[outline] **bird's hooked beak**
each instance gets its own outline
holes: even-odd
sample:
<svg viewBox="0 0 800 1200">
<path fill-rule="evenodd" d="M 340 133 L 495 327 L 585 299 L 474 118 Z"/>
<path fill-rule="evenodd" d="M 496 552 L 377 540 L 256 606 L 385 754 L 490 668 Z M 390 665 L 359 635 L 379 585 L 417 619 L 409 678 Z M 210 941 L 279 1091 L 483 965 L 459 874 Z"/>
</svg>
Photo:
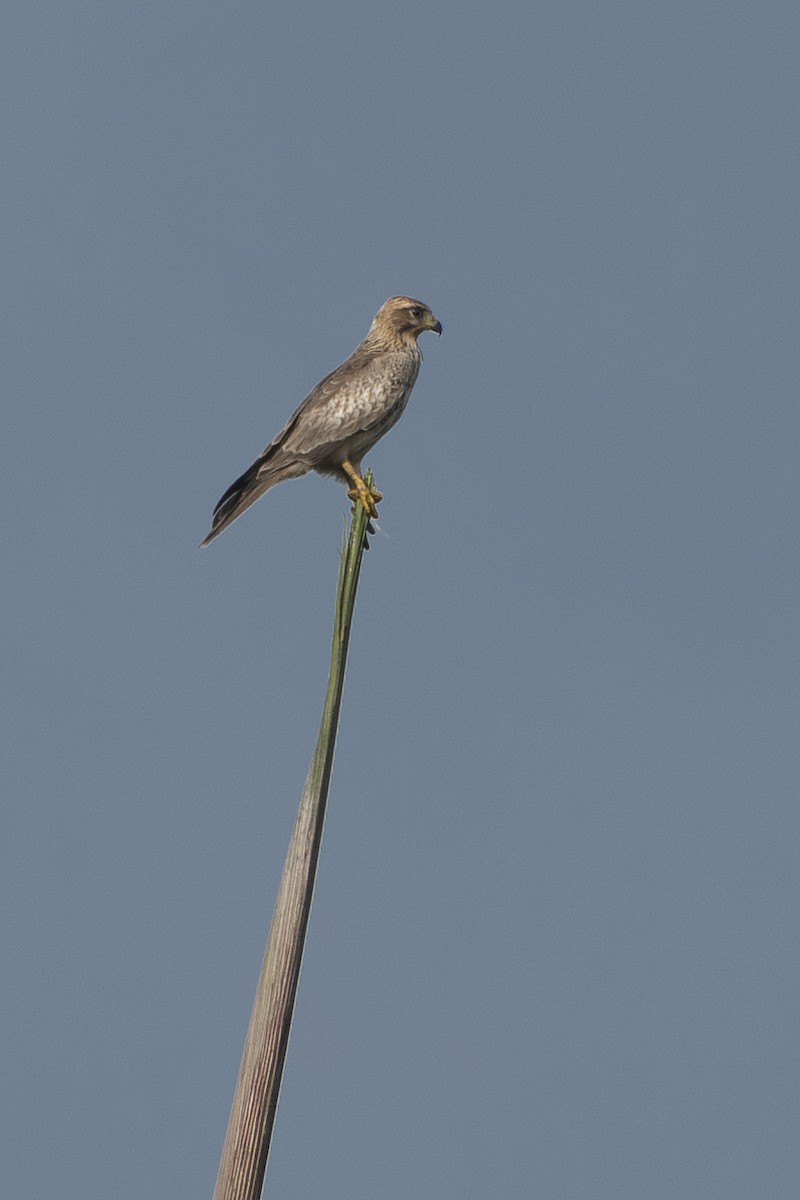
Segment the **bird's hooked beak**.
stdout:
<svg viewBox="0 0 800 1200">
<path fill-rule="evenodd" d="M 425 327 L 440 336 L 442 332 L 442 326 L 438 319 L 437 320 L 431 312 L 426 319 Z"/>
</svg>

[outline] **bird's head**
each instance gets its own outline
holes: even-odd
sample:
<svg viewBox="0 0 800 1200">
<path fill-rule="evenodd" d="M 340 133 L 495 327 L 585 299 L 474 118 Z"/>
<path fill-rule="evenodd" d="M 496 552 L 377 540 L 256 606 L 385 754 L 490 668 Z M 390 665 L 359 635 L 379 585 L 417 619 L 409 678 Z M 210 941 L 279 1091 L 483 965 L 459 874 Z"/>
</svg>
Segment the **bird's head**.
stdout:
<svg viewBox="0 0 800 1200">
<path fill-rule="evenodd" d="M 440 335 L 443 327 L 428 307 L 422 302 L 406 296 L 396 296 L 388 299 L 382 306 L 374 318 L 370 334 L 383 341 L 390 342 L 415 342 L 421 333 L 428 330 Z"/>
</svg>

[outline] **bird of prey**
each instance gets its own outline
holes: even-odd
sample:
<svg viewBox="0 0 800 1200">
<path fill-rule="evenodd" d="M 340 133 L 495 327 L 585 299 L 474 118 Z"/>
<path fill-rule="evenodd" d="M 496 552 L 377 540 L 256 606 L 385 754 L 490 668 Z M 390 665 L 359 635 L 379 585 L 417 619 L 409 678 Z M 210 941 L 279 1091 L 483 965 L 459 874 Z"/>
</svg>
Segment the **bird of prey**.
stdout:
<svg viewBox="0 0 800 1200">
<path fill-rule="evenodd" d="M 221 497 L 214 511 L 211 530 L 200 546 L 206 546 L 271 487 L 285 479 L 295 478 L 312 470 L 334 476 L 351 485 L 348 496 L 361 502 L 370 517 L 376 517 L 381 494 L 366 484 L 361 473 L 361 459 L 401 417 L 418 375 L 422 357 L 416 338 L 427 329 L 441 335 L 442 325 L 424 303 L 406 296 L 389 297 L 377 313 L 365 338 L 343 364 L 322 380 L 303 401 L 280 432 L 252 464 Z"/>
</svg>

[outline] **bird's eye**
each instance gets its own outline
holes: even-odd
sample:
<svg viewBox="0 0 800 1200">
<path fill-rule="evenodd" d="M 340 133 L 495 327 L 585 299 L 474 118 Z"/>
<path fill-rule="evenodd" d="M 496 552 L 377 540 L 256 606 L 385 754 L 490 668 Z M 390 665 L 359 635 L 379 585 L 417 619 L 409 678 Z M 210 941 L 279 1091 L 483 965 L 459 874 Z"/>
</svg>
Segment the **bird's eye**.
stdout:
<svg viewBox="0 0 800 1200">
<path fill-rule="evenodd" d="M 418 306 L 412 306 L 409 310 L 411 316 L 416 320 L 420 319 L 424 310 Z"/>
</svg>

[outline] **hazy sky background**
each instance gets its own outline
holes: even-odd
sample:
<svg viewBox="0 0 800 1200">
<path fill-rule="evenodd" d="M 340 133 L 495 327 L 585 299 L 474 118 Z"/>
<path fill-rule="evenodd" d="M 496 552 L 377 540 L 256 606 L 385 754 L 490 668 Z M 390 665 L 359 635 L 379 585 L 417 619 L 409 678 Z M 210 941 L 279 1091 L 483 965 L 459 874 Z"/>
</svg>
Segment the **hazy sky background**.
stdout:
<svg viewBox="0 0 800 1200">
<path fill-rule="evenodd" d="M 277 884 L 322 709 L 345 493 L 317 476 L 280 486 L 202 553 L 213 505 L 315 383 L 353 349 L 386 296 L 405 291 L 431 304 L 445 335 L 423 338 L 425 364 L 404 420 L 368 457 L 386 501 L 362 578 L 321 867 L 266 1191 L 289 1200 L 795 1198 L 800 1174 L 798 1115 L 798 237 L 800 14 L 796 3 L 623 2 L 306 4 L 9 0 L 2 45 L 4 243 L 4 717 L 10 769 L 2 832 L 2 1195 L 30 1200 L 210 1197 Z"/>
</svg>

